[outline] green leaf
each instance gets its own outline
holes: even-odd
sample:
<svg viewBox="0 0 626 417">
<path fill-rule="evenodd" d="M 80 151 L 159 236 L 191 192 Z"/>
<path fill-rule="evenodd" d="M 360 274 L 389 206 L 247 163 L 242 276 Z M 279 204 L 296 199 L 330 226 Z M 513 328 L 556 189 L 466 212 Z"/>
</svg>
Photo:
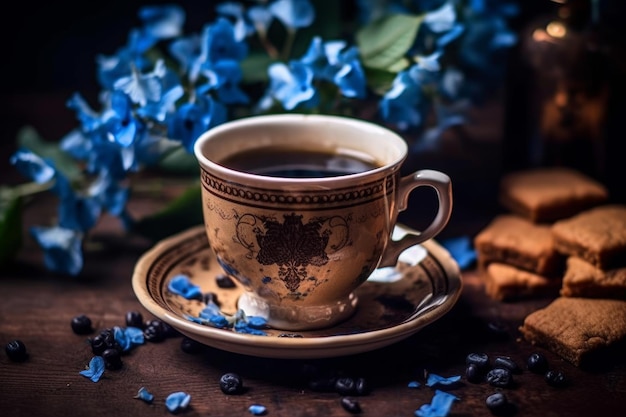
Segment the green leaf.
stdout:
<svg viewBox="0 0 626 417">
<path fill-rule="evenodd" d="M 184 147 L 180 146 L 167 152 L 164 157 L 160 160 L 158 165 L 160 169 L 168 173 L 199 176 L 199 165 L 195 156 L 187 151 Z"/>
<path fill-rule="evenodd" d="M 141 235 L 155 241 L 157 241 L 192 227 L 203 223 L 202 202 L 200 185 L 196 184 L 188 189 L 176 199 L 163 209 L 155 213 L 138 220 L 131 227 L 131 232 Z"/>
<path fill-rule="evenodd" d="M 9 187 L 0 187 L 0 267 L 12 260 L 19 250 L 22 243 L 22 228 L 21 205 L 21 197 Z"/>
<path fill-rule="evenodd" d="M 407 15 L 401 14 L 392 14 L 384 17 L 360 29 L 356 34 L 356 39 L 364 66 L 371 68 L 386 70 L 396 69 L 403 66 L 399 61 L 406 61 L 405 56 L 413 44 L 421 24 L 423 20 L 422 16 Z"/>
<path fill-rule="evenodd" d="M 82 180 L 83 176 L 81 169 L 74 159 L 60 148 L 58 143 L 45 141 L 33 127 L 29 126 L 25 126 L 18 131 L 17 138 L 18 146 L 24 147 L 45 159 L 49 159 L 53 161 L 56 168 L 61 172 L 72 182 L 76 182 Z"/>
<path fill-rule="evenodd" d="M 259 82 L 266 83 L 268 82 L 268 67 L 275 61 L 265 53 L 257 52 L 248 55 L 240 64 L 243 75 L 242 81 L 245 83 L 255 83 Z"/>
</svg>

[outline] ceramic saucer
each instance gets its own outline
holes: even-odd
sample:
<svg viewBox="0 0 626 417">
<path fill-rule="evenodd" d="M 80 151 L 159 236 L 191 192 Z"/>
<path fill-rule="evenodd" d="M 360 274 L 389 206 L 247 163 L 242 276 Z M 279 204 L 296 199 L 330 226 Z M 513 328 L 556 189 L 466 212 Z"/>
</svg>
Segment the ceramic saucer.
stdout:
<svg viewBox="0 0 626 417">
<path fill-rule="evenodd" d="M 405 339 L 445 315 L 458 300 L 462 288 L 459 267 L 447 251 L 433 240 L 409 248 L 401 256 L 396 266 L 376 270 L 368 280 L 356 290 L 359 300 L 357 311 L 352 317 L 336 326 L 319 330 L 292 332 L 268 329 L 265 336 L 238 333 L 231 329 L 221 329 L 189 321 L 188 316 L 196 316 L 205 304 L 196 300 L 188 300 L 167 290 L 167 283 L 176 274 L 185 274 L 205 292 L 214 292 L 224 314 L 235 314 L 237 299 L 243 290 L 239 287 L 231 288 L 219 288 L 215 279 L 222 271 L 209 246 L 203 226 L 198 226 L 159 242 L 138 260 L 132 278 L 133 289 L 138 299 L 147 310 L 185 335 L 209 346 L 235 353 L 261 357 L 290 359 L 294 358 L 319 358 L 349 355 L 377 349 Z M 394 239 L 403 234 L 416 232 L 403 226 L 397 226 L 394 232 Z"/>
</svg>

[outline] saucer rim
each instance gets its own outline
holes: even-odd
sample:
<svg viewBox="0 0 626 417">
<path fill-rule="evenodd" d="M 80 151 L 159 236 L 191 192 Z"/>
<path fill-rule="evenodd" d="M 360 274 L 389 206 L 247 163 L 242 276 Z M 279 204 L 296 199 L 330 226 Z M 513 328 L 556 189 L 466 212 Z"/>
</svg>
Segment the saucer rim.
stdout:
<svg viewBox="0 0 626 417">
<path fill-rule="evenodd" d="M 425 298 L 427 302 L 404 321 L 392 326 L 358 333 L 298 338 L 260 336 L 240 333 L 198 324 L 180 317 L 157 304 L 147 289 L 147 272 L 155 255 L 191 238 L 196 238 L 205 233 L 205 225 L 198 225 L 161 240 L 139 258 L 135 265 L 132 277 L 132 288 L 139 301 L 150 313 L 163 320 L 185 335 L 197 340 L 206 345 L 231 352 L 254 356 L 280 358 L 324 358 L 364 352 L 387 346 L 406 338 L 445 315 L 456 303 L 462 291 L 462 284 L 459 267 L 447 250 L 432 239 L 419 244 L 437 259 L 445 271 L 447 291 L 437 300 Z M 416 231 L 401 224 L 395 226 L 410 234 Z"/>
</svg>

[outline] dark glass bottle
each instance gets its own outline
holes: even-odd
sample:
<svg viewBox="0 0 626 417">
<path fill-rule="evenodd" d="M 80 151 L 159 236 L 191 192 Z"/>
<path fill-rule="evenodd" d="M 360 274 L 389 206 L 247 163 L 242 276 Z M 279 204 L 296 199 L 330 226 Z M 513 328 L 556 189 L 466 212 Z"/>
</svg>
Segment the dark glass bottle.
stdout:
<svg viewBox="0 0 626 417">
<path fill-rule="evenodd" d="M 553 0 L 554 5 L 553 12 L 535 19 L 521 34 L 521 54 L 529 71 L 530 85 L 528 92 L 528 161 L 530 166 L 569 166 L 598 179 L 604 178 L 606 166 L 606 137 L 607 107 L 609 90 L 608 79 L 608 56 L 600 35 L 598 2 L 590 0 Z"/>
</svg>

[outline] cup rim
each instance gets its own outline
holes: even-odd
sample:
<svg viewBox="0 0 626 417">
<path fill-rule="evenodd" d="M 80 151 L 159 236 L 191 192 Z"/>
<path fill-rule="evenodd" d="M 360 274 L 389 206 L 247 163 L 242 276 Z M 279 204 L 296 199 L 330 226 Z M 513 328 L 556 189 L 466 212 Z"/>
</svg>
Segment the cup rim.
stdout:
<svg viewBox="0 0 626 417">
<path fill-rule="evenodd" d="M 314 182 L 316 184 L 328 183 L 340 181 L 351 181 L 358 178 L 376 175 L 382 172 L 387 172 L 391 169 L 398 169 L 407 157 L 408 153 L 408 146 L 405 140 L 397 133 L 385 127 L 366 120 L 345 116 L 286 113 L 282 114 L 248 116 L 223 123 L 204 132 L 195 141 L 193 149 L 195 156 L 201 167 L 215 173 L 237 178 L 245 178 L 272 183 L 287 183 L 302 184 Z M 212 138 L 234 128 L 266 124 L 281 124 L 310 123 L 315 121 L 325 123 L 330 122 L 346 126 L 353 125 L 361 129 L 367 128 L 386 136 L 386 140 L 391 141 L 398 150 L 399 156 L 383 165 L 370 170 L 337 176 L 324 177 L 302 178 L 271 176 L 251 173 L 227 167 L 212 160 L 205 156 L 202 151 L 204 144 Z"/>
</svg>

